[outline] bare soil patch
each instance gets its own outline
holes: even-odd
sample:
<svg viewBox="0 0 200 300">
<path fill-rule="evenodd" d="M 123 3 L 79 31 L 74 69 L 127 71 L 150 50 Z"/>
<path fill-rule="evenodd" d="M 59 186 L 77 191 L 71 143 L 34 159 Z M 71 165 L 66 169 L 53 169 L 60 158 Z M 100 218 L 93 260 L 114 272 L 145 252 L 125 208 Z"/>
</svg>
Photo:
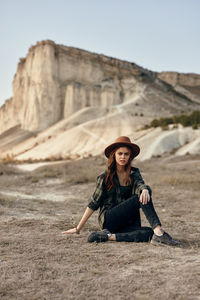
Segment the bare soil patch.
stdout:
<svg viewBox="0 0 200 300">
<path fill-rule="evenodd" d="M 182 242 L 182 248 L 156 247 L 148 243 L 122 243 L 110 242 L 103 244 L 87 244 L 87 237 L 89 232 L 98 229 L 97 218 L 97 212 L 93 215 L 80 235 L 63 236 L 61 232 L 77 224 L 86 206 L 95 186 L 95 178 L 104 168 L 106 160 L 102 157 L 91 158 L 73 162 L 43 166 L 31 172 L 22 171 L 14 166 L 0 165 L 0 272 L 1 276 L 0 287 L 0 300 L 51 299 L 138 299 L 200 299 L 200 220 L 199 216 L 200 206 L 199 196 L 200 178 L 200 156 L 168 157 L 156 158 L 143 162 L 136 161 L 134 165 L 140 168 L 146 182 L 152 187 L 155 207 L 166 231 Z M 143 225 L 148 224 L 143 216 Z"/>
</svg>

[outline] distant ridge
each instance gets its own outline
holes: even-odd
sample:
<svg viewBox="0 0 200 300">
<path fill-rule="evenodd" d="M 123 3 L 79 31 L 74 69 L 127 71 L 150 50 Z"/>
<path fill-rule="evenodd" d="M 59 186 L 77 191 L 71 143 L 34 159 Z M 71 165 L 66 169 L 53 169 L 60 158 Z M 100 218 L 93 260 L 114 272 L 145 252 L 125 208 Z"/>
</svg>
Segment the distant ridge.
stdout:
<svg viewBox="0 0 200 300">
<path fill-rule="evenodd" d="M 30 47 L 26 58 L 21 58 L 13 82 L 13 97 L 7 101 L 0 109 L 0 157 L 12 157 L 23 160 L 38 159 L 79 157 L 101 153 L 104 146 L 115 137 L 121 134 L 131 135 L 138 139 L 148 133 L 139 130 L 155 118 L 199 110 L 200 106 L 200 74 L 181 74 L 173 72 L 156 73 L 141 67 L 133 63 L 75 48 L 56 44 L 52 41 L 47 40 L 39 42 L 35 45 Z M 3 134 L 6 130 L 9 134 Z"/>
</svg>

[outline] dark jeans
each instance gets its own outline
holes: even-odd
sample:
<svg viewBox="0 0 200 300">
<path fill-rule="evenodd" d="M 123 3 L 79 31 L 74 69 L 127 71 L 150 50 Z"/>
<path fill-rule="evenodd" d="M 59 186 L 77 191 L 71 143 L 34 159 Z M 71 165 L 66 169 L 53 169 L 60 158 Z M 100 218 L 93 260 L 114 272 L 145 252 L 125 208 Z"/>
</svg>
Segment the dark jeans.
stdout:
<svg viewBox="0 0 200 300">
<path fill-rule="evenodd" d="M 148 203 L 144 205 L 140 203 L 137 195 L 135 195 L 120 204 L 108 210 L 105 214 L 103 228 L 108 229 L 112 233 L 116 233 L 116 241 L 137 242 L 147 242 L 151 240 L 153 233 L 153 229 L 158 225 L 162 225 L 157 215 L 153 205 L 152 198 Z M 151 226 L 152 227 L 141 227 L 140 216 L 139 210 L 141 207 L 147 219 Z"/>
</svg>

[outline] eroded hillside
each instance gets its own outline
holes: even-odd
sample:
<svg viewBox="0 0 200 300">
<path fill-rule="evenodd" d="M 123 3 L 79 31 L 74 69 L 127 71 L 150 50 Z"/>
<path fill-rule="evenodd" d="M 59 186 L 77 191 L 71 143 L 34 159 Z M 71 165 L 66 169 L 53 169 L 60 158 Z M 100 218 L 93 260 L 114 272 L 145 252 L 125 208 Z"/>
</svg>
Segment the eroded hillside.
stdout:
<svg viewBox="0 0 200 300">
<path fill-rule="evenodd" d="M 199 90 L 200 74 L 155 73 L 132 63 L 74 48 L 56 44 L 51 41 L 42 41 L 31 47 L 26 57 L 20 60 L 13 82 L 13 98 L 9 99 L 0 109 L 0 157 L 10 157 L 14 159 L 23 160 L 61 159 L 100 154 L 108 143 L 120 135 L 129 135 L 142 146 L 152 143 L 152 138 L 156 138 L 158 144 L 162 139 L 156 130 L 140 130 L 155 118 L 188 112 L 200 109 Z M 183 129 L 178 128 L 172 134 L 172 142 L 176 139 L 175 147 L 165 147 L 158 155 L 193 142 L 199 138 L 198 130 L 189 134 L 185 133 Z M 149 157 L 154 150 L 142 156 Z M 177 142 L 177 137 L 182 142 Z"/>
</svg>

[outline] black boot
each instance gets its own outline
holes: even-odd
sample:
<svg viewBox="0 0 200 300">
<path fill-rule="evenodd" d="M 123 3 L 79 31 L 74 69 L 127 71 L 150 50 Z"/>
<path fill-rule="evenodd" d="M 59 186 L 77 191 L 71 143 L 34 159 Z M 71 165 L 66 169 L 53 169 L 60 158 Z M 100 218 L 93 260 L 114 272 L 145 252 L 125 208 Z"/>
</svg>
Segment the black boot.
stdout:
<svg viewBox="0 0 200 300">
<path fill-rule="evenodd" d="M 97 243 L 101 242 L 105 242 L 108 241 L 108 237 L 110 236 L 107 236 L 111 233 L 106 229 L 103 229 L 105 230 L 94 232 L 93 232 L 89 235 L 88 240 L 89 243 L 95 242 Z"/>
<path fill-rule="evenodd" d="M 151 244 L 156 245 L 163 244 L 171 246 L 180 246 L 180 242 L 173 239 L 168 233 L 164 232 L 162 236 L 156 236 L 158 235 L 154 234 L 151 241 Z"/>
</svg>

